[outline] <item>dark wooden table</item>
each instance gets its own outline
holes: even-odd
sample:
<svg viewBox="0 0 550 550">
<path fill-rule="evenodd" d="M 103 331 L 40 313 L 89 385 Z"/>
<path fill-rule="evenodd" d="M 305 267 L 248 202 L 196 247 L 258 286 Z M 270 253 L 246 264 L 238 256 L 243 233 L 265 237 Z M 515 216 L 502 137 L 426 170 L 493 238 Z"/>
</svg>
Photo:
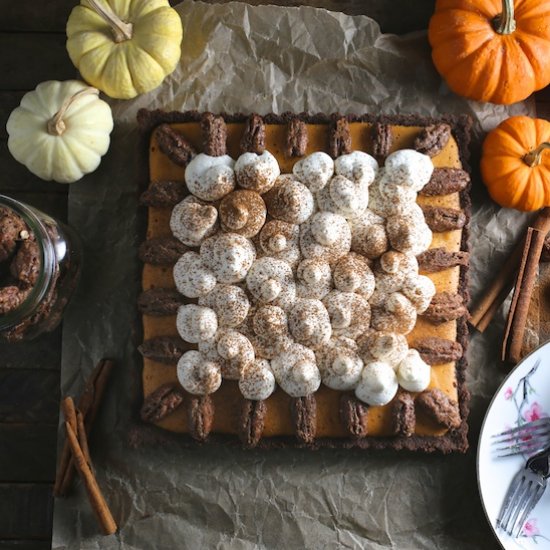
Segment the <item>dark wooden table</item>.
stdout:
<svg viewBox="0 0 550 550">
<path fill-rule="evenodd" d="M 61 353 L 61 328 L 54 333 L 27 344 L 8 345 L 0 344 L 0 549 L 44 549 L 50 547 L 53 504 L 51 492 L 55 471 Z M 41 81 L 54 79 L 63 80 L 78 76 L 65 51 L 65 22 L 76 0 L 51 0 L 46 4 L 31 0 L 0 0 L 0 192 L 21 200 L 63 220 L 67 215 L 67 186 L 40 181 L 14 160 L 8 151 L 5 124 L 11 110 L 17 106 L 25 92 L 32 89 Z M 380 23 L 383 31 L 399 33 L 426 28 L 434 4 L 433 0 L 395 0 L 389 4 L 386 0 L 255 0 L 250 3 L 268 3 L 291 6 L 304 4 L 373 17 Z M 547 113 L 547 93 L 539 94 L 541 111 Z"/>
</svg>

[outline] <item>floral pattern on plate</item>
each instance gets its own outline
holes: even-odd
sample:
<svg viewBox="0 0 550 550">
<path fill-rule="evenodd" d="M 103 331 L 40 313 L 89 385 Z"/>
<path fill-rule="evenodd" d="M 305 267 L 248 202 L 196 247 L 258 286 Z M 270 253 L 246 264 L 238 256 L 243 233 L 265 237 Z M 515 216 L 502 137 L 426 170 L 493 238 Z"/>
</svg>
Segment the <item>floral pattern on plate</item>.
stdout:
<svg viewBox="0 0 550 550">
<path fill-rule="evenodd" d="M 520 537 L 515 539 L 495 529 L 496 520 L 509 485 L 514 475 L 525 463 L 527 455 L 517 455 L 506 458 L 496 458 L 495 449 L 491 441 L 491 436 L 513 427 L 522 426 L 529 422 L 547 417 L 550 410 L 550 366 L 550 342 L 536 350 L 519 364 L 506 378 L 495 395 L 488 409 L 481 432 L 478 451 L 478 479 L 483 505 L 492 528 L 505 550 L 521 548 L 525 550 L 538 549 L 550 549 L 550 525 L 540 518 L 550 517 L 550 490 L 545 494 L 523 526 Z"/>
</svg>

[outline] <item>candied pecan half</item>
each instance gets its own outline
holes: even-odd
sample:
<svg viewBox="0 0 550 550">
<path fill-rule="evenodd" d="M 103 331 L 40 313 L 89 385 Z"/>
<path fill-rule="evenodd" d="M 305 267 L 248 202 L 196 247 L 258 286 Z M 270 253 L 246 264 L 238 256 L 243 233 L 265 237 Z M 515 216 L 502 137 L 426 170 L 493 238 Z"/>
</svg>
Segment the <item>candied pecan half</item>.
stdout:
<svg viewBox="0 0 550 550">
<path fill-rule="evenodd" d="M 152 288 L 141 293 L 138 299 L 138 308 L 143 314 L 154 316 L 164 316 L 175 315 L 178 309 L 184 302 L 184 298 L 176 289 L 166 288 Z"/>
<path fill-rule="evenodd" d="M 180 134 L 174 130 L 167 124 L 161 124 L 156 131 L 156 137 L 158 146 L 161 152 L 165 154 L 171 161 L 180 166 L 186 167 L 194 156 L 196 155 L 196 151 L 190 143 Z"/>
<path fill-rule="evenodd" d="M 144 400 L 140 413 L 140 415 L 143 421 L 153 423 L 158 422 L 173 412 L 183 403 L 184 397 L 184 391 L 178 384 L 172 383 L 168 383 L 161 386 L 148 395 Z"/>
<path fill-rule="evenodd" d="M 184 199 L 189 193 L 184 183 L 180 181 L 163 180 L 159 181 L 151 182 L 147 190 L 142 193 L 140 199 L 140 203 L 146 206 L 163 208 L 166 207 L 173 207 Z"/>
<path fill-rule="evenodd" d="M 183 354 L 188 349 L 184 341 L 178 336 L 160 336 L 146 340 L 138 347 L 138 349 L 142 356 L 157 362 L 168 364 L 176 364 Z"/>
<path fill-rule="evenodd" d="M 465 305 L 464 305 L 462 296 L 445 291 L 437 294 L 433 298 L 430 304 L 426 310 L 421 316 L 425 319 L 435 324 L 439 324 L 445 322 L 457 319 L 465 315 L 468 315 L 468 311 Z"/>
<path fill-rule="evenodd" d="M 11 263 L 10 268 L 11 275 L 21 283 L 26 286 L 33 286 L 36 282 L 38 278 L 41 266 L 40 251 L 37 243 L 33 240 L 27 239 L 22 242 L 18 249 L 16 254 Z"/>
<path fill-rule="evenodd" d="M 21 218 L 12 211 L 6 208 L 0 207 L 0 261 L 4 261 L 10 258 L 15 251 L 18 241 L 21 237 L 21 233 L 27 230 L 27 226 Z"/>
<path fill-rule="evenodd" d="M 411 394 L 405 391 L 400 391 L 396 396 L 392 403 L 391 418 L 392 430 L 395 435 L 399 435 L 409 437 L 414 434 L 416 423 L 416 418 L 414 400 Z"/>
<path fill-rule="evenodd" d="M 173 236 L 166 236 L 150 239 L 145 241 L 140 245 L 138 254 L 141 261 L 152 265 L 165 266 L 173 266 L 177 261 L 189 248 Z"/>
<path fill-rule="evenodd" d="M 11 285 L 10 286 L 0 287 L 0 314 L 4 315 L 16 309 L 21 305 L 28 295 L 31 289 L 23 290 L 17 286 Z"/>
<path fill-rule="evenodd" d="M 352 394 L 346 394 L 341 395 L 339 411 L 340 418 L 348 433 L 353 437 L 359 438 L 367 436 L 367 424 L 364 420 L 368 410 L 368 406 L 360 401 Z"/>
<path fill-rule="evenodd" d="M 201 119 L 201 128 L 203 133 L 204 147 L 204 153 L 210 156 L 222 156 L 226 154 L 227 150 L 226 141 L 227 143 L 227 128 L 224 120 L 222 116 L 216 116 L 211 113 L 205 113 Z"/>
<path fill-rule="evenodd" d="M 264 400 L 256 401 L 245 399 L 242 404 L 238 430 L 240 440 L 246 448 L 253 448 L 259 443 L 264 429 L 267 406 Z"/>
<path fill-rule="evenodd" d="M 373 124 L 371 131 L 372 137 L 373 155 L 379 163 L 383 163 L 388 155 L 390 154 L 393 143 L 393 132 L 391 126 L 377 122 Z"/>
<path fill-rule="evenodd" d="M 437 337 L 426 337 L 415 340 L 410 346 L 417 350 L 424 361 L 429 365 L 438 365 L 455 361 L 461 358 L 463 354 L 463 350 L 462 346 L 459 342 Z"/>
<path fill-rule="evenodd" d="M 262 154 L 265 150 L 265 145 L 266 133 L 265 124 L 261 116 L 252 113 L 247 120 L 246 127 L 240 143 L 241 153 L 252 152 L 258 154 Z"/>
<path fill-rule="evenodd" d="M 214 405 L 210 395 L 198 396 L 192 395 L 189 401 L 187 410 L 188 414 L 188 425 L 190 435 L 195 439 L 202 442 L 206 440 L 211 431 L 214 418 Z"/>
<path fill-rule="evenodd" d="M 460 427 L 461 420 L 457 402 L 453 400 L 441 390 L 437 388 L 432 388 L 421 393 L 416 400 L 416 404 L 419 409 L 430 418 L 440 425 L 450 429 Z"/>
<path fill-rule="evenodd" d="M 468 173 L 462 169 L 452 168 L 435 168 L 430 180 L 422 189 L 418 194 L 425 196 L 434 196 L 447 195 L 464 190 L 470 184 L 470 177 Z"/>
<path fill-rule="evenodd" d="M 413 147 L 418 151 L 431 157 L 435 156 L 441 152 L 451 137 L 451 127 L 445 123 L 440 123 L 428 126 L 423 129 L 414 141 Z"/>
<path fill-rule="evenodd" d="M 316 432 L 316 415 L 317 409 L 315 396 L 311 394 L 307 396 L 295 398 L 291 400 L 291 413 L 295 428 L 295 433 L 297 438 L 304 443 L 310 444 L 314 441 Z"/>
<path fill-rule="evenodd" d="M 329 139 L 328 150 L 329 154 L 332 158 L 336 158 L 339 156 L 350 153 L 352 149 L 352 143 L 350 130 L 348 120 L 344 117 L 337 117 L 332 122 L 329 129 Z"/>
<path fill-rule="evenodd" d="M 307 127 L 305 122 L 296 117 L 289 120 L 287 128 L 286 141 L 285 156 L 288 158 L 305 156 L 308 143 L 308 138 Z"/>
<path fill-rule="evenodd" d="M 421 271 L 428 273 L 433 273 L 457 266 L 467 266 L 469 263 L 469 253 L 464 251 L 449 251 L 442 247 L 429 249 L 416 257 Z"/>
<path fill-rule="evenodd" d="M 466 223 L 466 215 L 462 210 L 444 207 L 422 206 L 422 208 L 426 222 L 430 229 L 434 232 L 442 232 L 459 229 L 463 228 Z"/>
</svg>

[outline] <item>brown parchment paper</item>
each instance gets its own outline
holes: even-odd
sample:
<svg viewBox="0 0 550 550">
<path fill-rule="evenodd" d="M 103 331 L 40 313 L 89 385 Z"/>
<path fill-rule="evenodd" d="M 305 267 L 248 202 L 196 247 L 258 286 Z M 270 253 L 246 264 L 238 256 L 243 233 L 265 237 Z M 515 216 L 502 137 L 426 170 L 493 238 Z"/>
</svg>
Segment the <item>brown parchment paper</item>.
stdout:
<svg viewBox="0 0 550 550">
<path fill-rule="evenodd" d="M 506 107 L 483 105 L 456 97 L 444 85 L 432 66 L 425 32 L 404 36 L 382 35 L 375 21 L 312 8 L 252 7 L 238 3 L 215 6 L 187 1 L 177 7 L 185 28 L 180 66 L 157 90 L 128 102 L 111 101 L 116 122 L 111 148 L 98 170 L 70 188 L 69 221 L 83 237 L 86 255 L 82 284 L 64 320 L 62 394 L 77 394 L 97 359 L 107 355 L 117 359 L 117 367 L 92 439 L 93 458 L 100 485 L 120 527 L 118 534 L 102 538 L 79 481 L 71 497 L 55 502 L 53 549 L 81 549 L 316 548 L 476 549 L 497 547 L 484 517 L 478 495 L 475 468 L 476 441 L 484 412 L 503 375 L 497 370 L 496 352 L 502 331 L 502 313 L 484 336 L 473 335 L 470 350 L 469 386 L 473 394 L 470 432 L 471 450 L 465 455 L 450 456 L 303 450 L 244 451 L 237 447 L 186 447 L 173 437 L 163 442 L 148 441 L 135 448 L 129 445 L 140 389 L 141 361 L 134 348 L 141 341 L 135 302 L 139 290 L 141 267 L 137 259 L 137 246 L 143 234 L 143 212 L 138 209 L 139 186 L 146 176 L 135 118 L 138 108 L 267 113 L 289 111 L 417 113 L 424 115 L 467 113 L 474 117 L 476 133 L 473 146 L 474 188 L 472 291 L 475 297 L 509 250 L 525 221 L 524 215 L 497 209 L 487 198 L 476 170 L 481 135 L 512 114 L 534 114 L 532 102 Z"/>
</svg>

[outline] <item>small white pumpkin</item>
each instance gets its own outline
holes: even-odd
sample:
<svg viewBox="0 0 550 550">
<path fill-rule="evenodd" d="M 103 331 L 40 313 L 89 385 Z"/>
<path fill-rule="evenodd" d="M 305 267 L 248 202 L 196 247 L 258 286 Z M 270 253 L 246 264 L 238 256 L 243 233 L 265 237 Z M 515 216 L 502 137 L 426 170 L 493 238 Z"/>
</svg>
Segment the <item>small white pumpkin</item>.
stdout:
<svg viewBox="0 0 550 550">
<path fill-rule="evenodd" d="M 20 105 L 11 113 L 7 123 L 8 147 L 15 159 L 26 166 L 32 173 L 47 181 L 53 180 L 62 183 L 71 183 L 78 180 L 98 167 L 102 156 L 108 151 L 113 122 L 110 106 L 98 97 L 99 91 L 80 81 L 71 80 L 62 82 L 58 81 L 46 81 L 38 85 L 36 89 L 24 95 Z"/>
</svg>

